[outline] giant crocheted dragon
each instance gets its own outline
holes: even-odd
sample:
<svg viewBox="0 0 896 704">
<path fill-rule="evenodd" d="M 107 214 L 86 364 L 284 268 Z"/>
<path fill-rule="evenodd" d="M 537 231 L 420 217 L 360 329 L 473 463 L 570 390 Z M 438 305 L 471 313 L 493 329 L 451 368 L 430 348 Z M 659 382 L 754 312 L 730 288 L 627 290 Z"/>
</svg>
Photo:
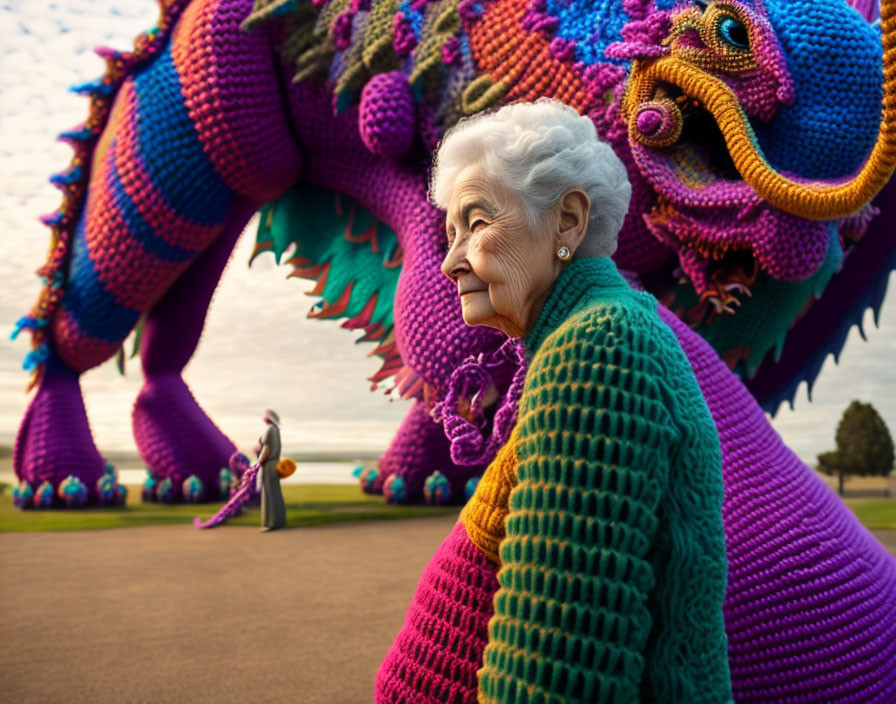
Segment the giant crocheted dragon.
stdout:
<svg viewBox="0 0 896 704">
<path fill-rule="evenodd" d="M 799 671 L 833 698 L 859 691 L 859 701 L 884 701 L 896 689 L 896 568 L 892 559 L 782 442 L 764 417 L 815 375 L 869 306 L 877 311 L 896 260 L 893 166 L 896 161 L 896 1 L 853 0 L 671 0 L 256 0 L 168 0 L 157 28 L 137 38 L 133 52 L 101 51 L 108 68 L 101 80 L 79 87 L 92 103 L 87 123 L 61 135 L 76 151 L 71 167 L 52 178 L 65 193 L 62 207 L 47 219 L 53 237 L 40 300 L 18 327 L 31 329 L 34 348 L 25 360 L 37 389 L 16 438 L 13 463 L 26 497 L 41 506 L 75 495 L 89 502 L 114 499 L 116 491 L 90 436 L 78 376 L 116 354 L 131 330 L 141 325 L 140 352 L 145 382 L 132 412 L 136 444 L 167 498 L 218 494 L 217 477 L 235 447 L 199 407 L 180 375 L 197 344 L 209 302 L 235 241 L 253 212 L 263 209 L 257 249 L 286 257 L 298 276 L 316 278 L 321 302 L 310 314 L 362 330 L 386 361 L 373 383 L 394 377 L 394 391 L 414 401 L 399 431 L 365 486 L 394 500 L 420 501 L 426 478 L 438 469 L 444 481 L 430 495 L 456 494 L 483 468 L 453 463 L 448 439 L 429 414 L 464 359 L 495 352 L 500 335 L 463 326 L 453 288 L 438 270 L 445 250 L 443 216 L 427 200 L 427 165 L 442 133 L 463 116 L 513 101 L 553 96 L 589 116 L 628 167 L 634 195 L 614 259 L 634 284 L 652 292 L 689 358 L 719 432 L 723 453 L 730 589 L 726 609 L 735 693 L 747 701 L 801 700 L 777 675 Z M 790 644 L 770 663 L 762 644 L 768 628 L 790 631 Z M 850 588 L 834 602 L 823 597 L 828 579 Z M 491 367 L 498 388 L 514 371 Z M 782 583 L 791 588 L 786 605 L 774 595 Z M 831 615 L 837 627 L 812 629 Z"/>
</svg>

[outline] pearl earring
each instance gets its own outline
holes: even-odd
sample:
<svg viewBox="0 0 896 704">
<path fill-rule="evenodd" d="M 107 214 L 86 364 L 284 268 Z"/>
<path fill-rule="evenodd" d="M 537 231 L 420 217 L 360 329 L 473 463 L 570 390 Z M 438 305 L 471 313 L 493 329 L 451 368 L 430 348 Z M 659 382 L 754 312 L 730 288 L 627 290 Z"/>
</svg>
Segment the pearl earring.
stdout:
<svg viewBox="0 0 896 704">
<path fill-rule="evenodd" d="M 557 257 L 563 261 L 567 261 L 571 258 L 571 254 L 569 249 L 565 246 L 561 246 L 557 252 Z"/>
</svg>

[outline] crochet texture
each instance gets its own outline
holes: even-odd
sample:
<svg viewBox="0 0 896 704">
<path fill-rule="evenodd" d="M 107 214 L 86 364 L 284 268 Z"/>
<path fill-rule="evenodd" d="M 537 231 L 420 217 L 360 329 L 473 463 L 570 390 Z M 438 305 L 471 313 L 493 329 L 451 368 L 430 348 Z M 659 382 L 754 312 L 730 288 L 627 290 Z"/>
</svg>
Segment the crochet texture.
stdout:
<svg viewBox="0 0 896 704">
<path fill-rule="evenodd" d="M 479 680 L 479 702 L 729 702 L 730 682 L 722 608 L 726 584 L 726 558 L 721 516 L 722 498 L 721 457 L 715 428 L 686 359 L 672 332 L 659 321 L 653 296 L 631 290 L 608 258 L 575 260 L 558 279 L 525 345 L 533 355 L 519 409 L 519 420 L 511 439 L 489 468 L 461 519 L 470 539 L 500 570 Z M 402 633 L 380 672 L 380 701 L 393 701 L 402 672 L 421 669 L 413 654 L 430 637 L 426 625 L 457 622 L 449 601 L 418 595 L 408 619 L 425 605 L 430 613 Z M 428 652 L 426 665 L 447 674 L 458 669 L 459 655 L 450 647 Z M 453 598 L 468 604 L 465 582 L 454 583 Z M 474 653 L 475 631 L 462 640 Z M 433 563 L 451 564 L 441 551 Z"/>
</svg>

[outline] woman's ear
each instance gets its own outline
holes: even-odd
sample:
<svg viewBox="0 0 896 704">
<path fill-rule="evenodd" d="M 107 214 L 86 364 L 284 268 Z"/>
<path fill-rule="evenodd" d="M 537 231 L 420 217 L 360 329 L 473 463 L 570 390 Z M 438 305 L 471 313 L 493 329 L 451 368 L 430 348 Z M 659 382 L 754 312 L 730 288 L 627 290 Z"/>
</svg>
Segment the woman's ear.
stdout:
<svg viewBox="0 0 896 704">
<path fill-rule="evenodd" d="M 566 246 L 573 255 L 584 238 L 587 230 L 590 208 L 590 200 L 588 196 L 583 190 L 576 188 L 568 191 L 562 196 L 558 205 L 558 220 L 557 247 Z"/>
</svg>

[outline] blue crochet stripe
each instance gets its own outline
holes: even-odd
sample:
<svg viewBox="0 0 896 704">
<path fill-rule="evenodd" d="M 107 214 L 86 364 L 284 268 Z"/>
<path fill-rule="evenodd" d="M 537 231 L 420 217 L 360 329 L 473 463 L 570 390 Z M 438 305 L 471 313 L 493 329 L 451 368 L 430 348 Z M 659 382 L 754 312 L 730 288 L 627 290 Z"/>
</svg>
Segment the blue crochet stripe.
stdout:
<svg viewBox="0 0 896 704">
<path fill-rule="evenodd" d="M 622 40 L 621 30 L 630 19 L 622 4 L 617 0 L 595 0 L 589 3 L 581 2 L 572 3 L 568 0 L 547 0 L 546 13 L 559 19 L 556 35 L 576 42 L 576 59 L 587 64 L 607 63 L 629 67 L 631 61 L 605 57 L 604 52 L 610 44 Z M 657 10 L 668 10 L 677 5 L 688 4 L 680 0 L 656 0 L 655 5 Z"/>
<path fill-rule="evenodd" d="M 576 41 L 576 59 L 587 64 L 603 63 L 624 64 L 630 63 L 604 57 L 604 51 L 609 44 L 621 40 L 621 29 L 629 19 L 618 0 L 598 0 L 588 3 L 570 3 L 566 0 L 547 0 L 547 14 L 557 17 L 559 21 L 556 35 L 566 39 Z"/>
<path fill-rule="evenodd" d="M 183 100 L 179 78 L 173 63 L 169 44 L 161 55 L 145 70 L 135 76 L 134 87 L 137 100 L 136 126 L 139 154 L 153 183 L 173 210 L 182 216 L 204 225 L 218 225 L 224 218 L 231 199 L 231 193 L 205 153 Z"/>
<path fill-rule="evenodd" d="M 133 239 L 148 253 L 154 255 L 163 261 L 178 262 L 186 261 L 194 257 L 196 253 L 182 248 L 172 244 L 159 237 L 154 228 L 144 218 L 122 183 L 117 167 L 111 162 L 109 176 L 109 185 L 114 195 L 114 199 Z M 113 150 L 117 147 L 114 140 L 109 150 Z"/>
<path fill-rule="evenodd" d="M 84 215 L 82 215 L 74 234 L 71 264 L 66 290 L 62 300 L 63 306 L 73 317 L 82 331 L 90 337 L 114 344 L 120 342 L 125 338 L 136 323 L 140 315 L 138 311 L 121 306 L 100 280 L 88 252 L 85 235 Z"/>
<path fill-rule="evenodd" d="M 416 37 L 419 39 L 421 35 L 423 19 L 423 15 L 420 11 L 412 8 L 410 0 L 403 0 L 399 7 L 399 11 L 403 13 L 409 22 L 409 24 Z"/>
<path fill-rule="evenodd" d="M 783 106 L 768 125 L 757 123 L 755 127 L 761 145 L 776 169 L 812 179 L 828 179 L 849 176 L 865 162 L 876 140 L 880 123 L 883 77 L 881 65 L 880 29 L 869 24 L 845 2 L 832 0 L 765 0 L 769 18 L 784 52 L 797 97 L 793 105 Z"/>
</svg>

